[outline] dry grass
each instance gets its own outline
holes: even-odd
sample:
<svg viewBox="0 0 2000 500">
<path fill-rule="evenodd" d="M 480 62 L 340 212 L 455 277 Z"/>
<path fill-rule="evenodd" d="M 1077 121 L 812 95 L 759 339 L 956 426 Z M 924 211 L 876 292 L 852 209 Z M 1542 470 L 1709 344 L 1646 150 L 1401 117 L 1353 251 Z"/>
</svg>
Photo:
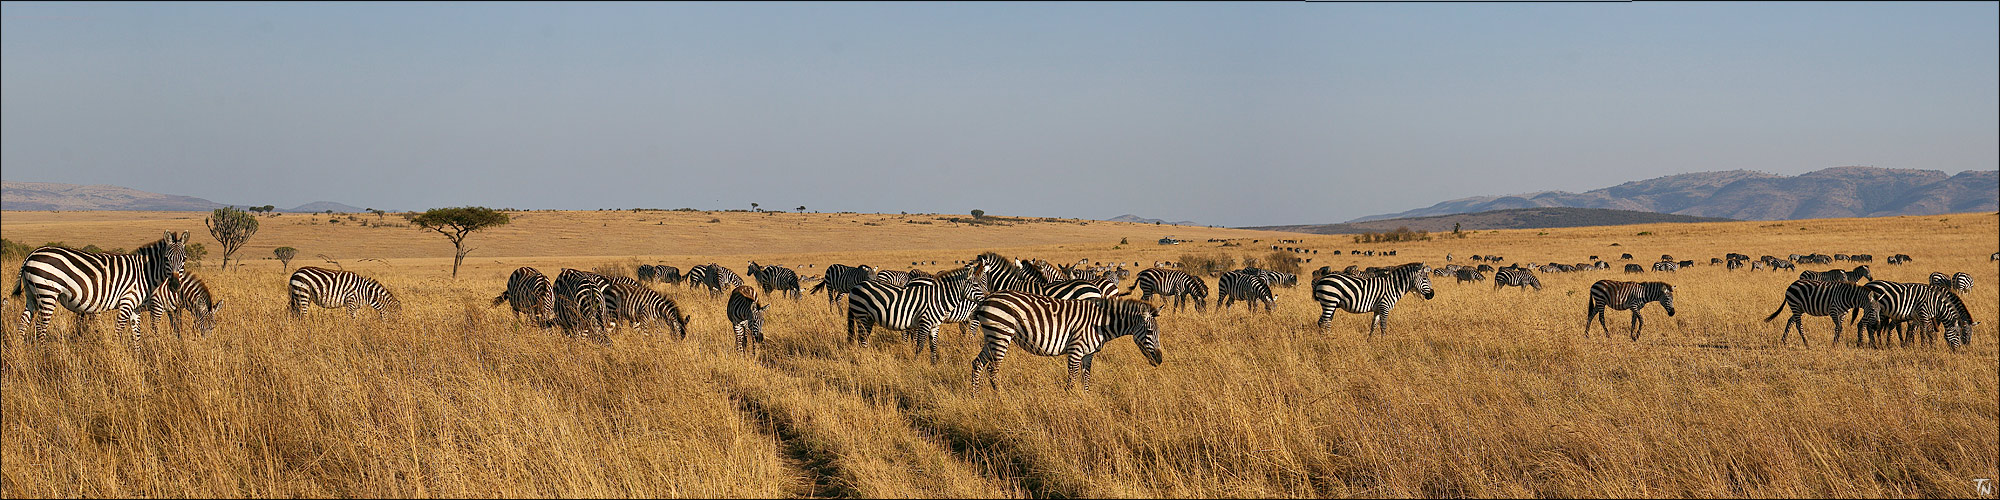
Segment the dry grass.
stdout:
<svg viewBox="0 0 2000 500">
<path fill-rule="evenodd" d="M 1105 223 L 962 227 L 872 222 L 901 216 L 834 214 L 858 222 L 826 227 L 813 214 L 537 212 L 494 234 L 476 234 L 462 279 L 448 280 L 449 247 L 441 237 L 409 229 L 267 224 L 243 254 L 260 257 L 276 246 L 326 245 L 349 269 L 379 277 L 405 299 L 405 316 L 384 322 L 316 309 L 307 323 L 288 321 L 282 311 L 283 276 L 274 260 L 203 274 L 226 302 L 218 332 L 205 337 L 150 332 L 140 356 L 107 337 L 108 317 L 82 338 L 28 345 L 12 334 L 20 306 L 2 311 L 7 333 L 0 345 L 0 496 L 1390 496 L 1971 497 L 1974 478 L 1994 477 L 2000 449 L 2000 340 L 1994 335 L 2000 271 L 1985 259 L 2000 243 L 2000 221 L 1992 214 L 1480 232 L 1465 239 L 1362 245 L 1349 238 Z M 1615 336 L 1579 333 L 1586 288 L 1597 279 L 1634 279 L 1616 270 L 1546 275 L 1540 292 L 1436 280 L 1436 300 L 1406 299 L 1391 316 L 1389 337 L 1364 338 L 1365 317 L 1343 313 L 1323 333 L 1306 285 L 1281 290 L 1276 313 L 1168 311 L 1162 321 L 1166 364 L 1148 367 L 1125 339 L 1106 346 L 1090 392 L 1062 392 L 1062 362 L 1015 351 L 1002 369 L 999 392 L 972 398 L 965 382 L 978 343 L 947 328 L 938 365 L 914 358 L 896 333 L 878 330 L 867 350 L 845 344 L 842 321 L 817 297 L 773 300 L 767 345 L 756 357 L 735 354 L 719 300 L 681 287 L 662 287 L 695 317 L 687 342 L 625 331 L 607 348 L 520 326 L 504 309 L 485 306 L 514 267 L 628 267 L 637 262 L 695 263 L 873 263 L 893 268 L 935 259 L 941 268 L 985 250 L 1061 263 L 1083 258 L 1149 263 L 1199 251 L 1264 258 L 1278 236 L 1323 251 L 1303 267 L 1392 264 L 1490 253 L 1531 262 L 1578 262 L 1630 252 L 1646 263 L 1664 252 L 1703 263 L 1681 273 L 1644 275 L 1677 285 L 1678 317 L 1649 306 L 1645 336 L 1626 341 L 1622 313 L 1611 318 Z M 1965 298 L 1981 320 L 1970 348 L 1954 353 L 1939 347 L 1870 349 L 1831 344 L 1828 319 L 1807 318 L 1812 347 L 1776 344 L 1781 321 L 1763 323 L 1796 273 L 1726 271 L 1705 261 L 1727 253 L 1874 253 L 1877 278 L 1921 282 L 1930 271 L 1970 271 L 1980 284 Z M 188 222 L 144 213 L 7 213 L 2 226 L 12 240 L 133 247 Z M 1157 246 L 1151 241 L 1167 233 L 1183 238 L 1252 237 L 1264 244 Z M 1332 257 L 1329 249 L 1399 249 L 1397 257 Z M 536 240 L 588 222 L 568 241 Z M 1909 266 L 1881 263 L 1892 252 L 1916 256 Z"/>
</svg>

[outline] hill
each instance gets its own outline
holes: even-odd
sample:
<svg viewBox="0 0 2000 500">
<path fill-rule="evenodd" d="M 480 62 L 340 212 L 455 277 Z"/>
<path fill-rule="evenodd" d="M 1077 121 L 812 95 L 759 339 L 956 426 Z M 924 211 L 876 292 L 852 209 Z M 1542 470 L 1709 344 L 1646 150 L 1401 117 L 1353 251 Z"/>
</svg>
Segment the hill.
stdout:
<svg viewBox="0 0 2000 500">
<path fill-rule="evenodd" d="M 284 212 L 307 213 L 311 213 L 324 212 L 330 210 L 337 213 L 357 213 L 364 212 L 366 209 L 335 202 L 325 201 L 318 201 L 298 206 L 290 209 L 280 210 Z"/>
<path fill-rule="evenodd" d="M 1333 224 L 1261 226 L 1242 228 L 1249 229 L 1325 234 L 1355 234 L 1369 232 L 1384 232 L 1404 227 L 1414 231 L 1440 232 L 1453 230 L 1455 225 L 1462 230 L 1519 229 L 1553 228 L 1687 222 L 1725 222 L 1731 219 L 1668 214 L 1627 210 L 1557 207 L 1541 207 L 1498 210 L 1472 213 L 1389 219 Z"/>
<path fill-rule="evenodd" d="M 1514 195 L 1461 198 L 1410 211 L 1357 218 L 1353 222 L 1544 207 L 1600 208 L 1746 220 L 1774 220 L 1919 215 L 2000 210 L 2000 171 L 1965 171 L 1952 176 L 1936 170 L 1896 169 L 1865 167 L 1836 167 L 1790 177 L 1745 170 L 1681 174 L 1631 182 L 1581 193 L 1550 191 Z"/>
<path fill-rule="evenodd" d="M 232 205 L 195 197 L 155 193 L 113 185 L 81 185 L 60 183 L 0 181 L 0 210 L 37 211 L 59 210 L 72 211 L 112 210 L 117 211 L 207 211 Z M 359 213 L 365 209 L 335 202 L 317 201 L 289 209 L 277 210 L 283 212 L 315 213 L 330 210 L 341 213 Z M 254 204 L 232 204 L 238 207 L 258 206 Z"/>
<path fill-rule="evenodd" d="M 1127 214 L 1104 220 L 1112 222 L 1125 222 L 1143 224 L 1165 224 L 1191 226 L 1200 225 L 1192 221 L 1183 221 L 1171 222 L 1159 219 L 1142 218 L 1132 214 Z"/>
</svg>

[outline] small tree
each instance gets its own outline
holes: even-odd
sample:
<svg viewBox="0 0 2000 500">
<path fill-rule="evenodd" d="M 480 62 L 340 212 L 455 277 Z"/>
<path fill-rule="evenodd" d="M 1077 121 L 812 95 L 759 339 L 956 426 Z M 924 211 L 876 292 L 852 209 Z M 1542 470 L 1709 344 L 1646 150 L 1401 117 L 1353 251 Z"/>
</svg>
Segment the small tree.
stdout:
<svg viewBox="0 0 2000 500">
<path fill-rule="evenodd" d="M 285 272 L 289 273 L 289 262 L 297 255 L 297 251 L 294 247 L 284 246 L 274 249 L 274 254 L 277 259 L 281 260 Z"/>
<path fill-rule="evenodd" d="M 751 204 L 753 211 L 760 211 L 758 207 L 759 207 L 759 203 L 753 202 Z"/>
<path fill-rule="evenodd" d="M 802 205 L 796 208 L 796 212 L 802 213 L 806 210 L 806 206 Z"/>
<path fill-rule="evenodd" d="M 980 209 L 974 209 L 969 212 L 975 219 L 979 219 L 983 218 L 986 212 Z"/>
<path fill-rule="evenodd" d="M 453 274 L 454 279 L 463 259 L 471 250 L 463 245 L 464 238 L 471 232 L 506 224 L 510 221 L 507 214 L 484 207 L 457 207 L 432 209 L 413 218 L 412 222 L 423 228 L 436 231 L 448 238 L 455 247 Z"/>
<path fill-rule="evenodd" d="M 212 237 L 222 244 L 224 252 L 223 269 L 227 270 L 230 258 L 259 229 L 259 224 L 254 216 L 242 210 L 238 210 L 234 206 L 215 209 L 210 217 L 204 220 Z"/>
<path fill-rule="evenodd" d="M 185 248 L 186 256 L 185 262 L 189 265 L 200 267 L 201 260 L 209 253 L 202 243 L 188 243 Z"/>
<path fill-rule="evenodd" d="M 386 212 L 382 210 L 371 208 L 367 208 L 366 211 L 374 214 L 378 216 L 378 221 L 382 220 L 385 216 Z"/>
</svg>

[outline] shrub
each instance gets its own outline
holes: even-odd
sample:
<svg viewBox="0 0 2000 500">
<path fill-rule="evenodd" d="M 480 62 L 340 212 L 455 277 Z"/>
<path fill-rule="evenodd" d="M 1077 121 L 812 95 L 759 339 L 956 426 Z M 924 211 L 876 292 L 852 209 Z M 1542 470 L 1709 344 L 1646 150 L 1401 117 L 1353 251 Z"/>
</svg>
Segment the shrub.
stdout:
<svg viewBox="0 0 2000 500">
<path fill-rule="evenodd" d="M 1225 253 L 1216 252 L 1207 254 L 1187 253 L 1183 254 L 1178 260 L 1184 271 L 1193 274 L 1204 275 L 1214 272 L 1219 272 L 1233 269 L 1235 265 L 1235 258 Z"/>
<path fill-rule="evenodd" d="M 1267 255 L 1264 260 L 1267 269 L 1293 274 L 1299 274 L 1301 269 L 1300 262 L 1300 258 L 1291 252 L 1282 250 L 1274 250 Z"/>
</svg>

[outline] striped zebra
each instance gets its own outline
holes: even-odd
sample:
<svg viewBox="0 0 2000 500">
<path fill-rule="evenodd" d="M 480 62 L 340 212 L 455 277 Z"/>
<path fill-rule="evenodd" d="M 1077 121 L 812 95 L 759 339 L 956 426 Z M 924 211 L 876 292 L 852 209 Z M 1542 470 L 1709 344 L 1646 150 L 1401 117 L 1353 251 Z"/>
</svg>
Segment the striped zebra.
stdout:
<svg viewBox="0 0 2000 500">
<path fill-rule="evenodd" d="M 165 314 L 177 337 L 181 337 L 180 311 L 185 310 L 189 312 L 197 329 L 204 335 L 212 332 L 214 328 L 214 313 L 221 307 L 222 302 L 215 299 L 205 282 L 193 273 L 184 271 L 177 279 L 179 287 L 163 286 L 155 288 L 152 296 L 146 305 L 149 312 L 147 329 L 157 331 L 156 325 L 159 317 Z"/>
<path fill-rule="evenodd" d="M 373 279 L 350 272 L 306 266 L 294 271 L 289 277 L 290 301 L 290 315 L 295 318 L 303 318 L 309 304 L 316 304 L 323 308 L 345 308 L 353 319 L 359 307 L 366 306 L 375 309 L 379 318 L 397 314 L 400 310 L 400 302 L 389 290 Z"/>
<path fill-rule="evenodd" d="M 756 289 L 748 286 L 736 286 L 730 294 L 726 308 L 726 316 L 735 334 L 737 350 L 755 352 L 755 346 L 761 346 L 764 342 L 763 328 L 765 324 L 765 314 L 768 304 L 759 303 Z"/>
<path fill-rule="evenodd" d="M 580 329 L 584 338 L 589 340 L 591 332 L 603 337 L 612 319 L 606 297 L 606 291 L 613 283 L 605 276 L 591 272 L 568 268 L 562 268 L 552 285 L 555 300 L 553 324 L 561 328 L 566 335 L 575 336 Z"/>
<path fill-rule="evenodd" d="M 506 289 L 492 300 L 492 306 L 508 303 L 517 321 L 523 313 L 527 313 L 532 323 L 545 327 L 554 319 L 555 300 L 552 285 L 548 277 L 531 267 L 524 266 L 516 269 L 509 277 Z"/>
<path fill-rule="evenodd" d="M 1652 264 L 1652 270 L 1659 272 L 1676 272 L 1680 266 L 1677 262 L 1666 260 L 1665 260 Z"/>
<path fill-rule="evenodd" d="M 757 280 L 760 287 L 767 294 L 777 290 L 795 300 L 800 300 L 802 293 L 797 273 L 791 269 L 780 265 L 770 266 L 760 266 L 753 261 L 749 264 L 748 273 Z"/>
<path fill-rule="evenodd" d="M 1929 283 L 1933 285 L 1944 286 L 1951 288 L 1960 293 L 1969 292 L 1973 285 L 1973 280 L 1972 276 L 1964 272 L 1960 272 L 1948 277 L 1940 272 L 1932 272 L 1929 278 Z"/>
<path fill-rule="evenodd" d="M 1274 299 L 1270 284 L 1258 273 L 1252 270 L 1235 270 L 1222 273 L 1218 276 L 1217 301 L 1219 308 L 1226 310 L 1237 300 L 1245 301 L 1248 309 L 1253 310 L 1258 303 L 1265 304 L 1267 312 L 1274 311 Z"/>
<path fill-rule="evenodd" d="M 842 296 L 849 293 L 854 286 L 872 279 L 877 271 L 874 267 L 867 265 L 856 267 L 836 263 L 829 266 L 826 270 L 823 280 L 814 286 L 810 293 L 819 293 L 822 289 L 827 290 L 829 307 L 834 307 Z"/>
<path fill-rule="evenodd" d="M 1291 288 L 1295 287 L 1298 281 L 1298 276 L 1295 274 L 1282 272 L 1273 270 L 1259 269 L 1254 267 L 1245 269 L 1254 272 L 1268 284 L 1272 287 L 1278 287 Z"/>
<path fill-rule="evenodd" d="M 1343 309 L 1356 314 L 1373 312 L 1373 316 L 1368 334 L 1372 336 L 1378 328 L 1386 336 L 1386 318 L 1401 297 L 1412 292 L 1418 293 L 1427 301 L 1435 296 L 1428 275 L 1428 267 L 1421 263 L 1411 263 L 1393 268 L 1384 276 L 1360 277 L 1344 274 L 1330 274 L 1313 281 L 1313 298 L 1321 304 L 1322 311 L 1317 324 L 1323 330 L 1329 328 L 1335 312 Z"/>
<path fill-rule="evenodd" d="M 913 276 L 911 272 L 895 270 L 882 270 L 875 273 L 871 281 L 879 282 L 899 286 L 904 286 L 908 284 Z"/>
<path fill-rule="evenodd" d="M 1851 311 L 1858 312 L 1866 308 L 1868 297 L 1867 290 L 1861 286 L 1850 282 L 1841 282 L 1803 279 L 1794 282 L 1787 289 L 1782 303 L 1764 322 L 1770 322 L 1789 307 L 1792 313 L 1781 336 L 1781 346 L 1785 343 L 1792 328 L 1797 327 L 1803 344 L 1810 347 L 1803 326 L 1803 315 L 1828 316 L 1834 325 L 1833 342 L 1837 344 L 1841 334 L 1842 322 L 1841 315 Z"/>
<path fill-rule="evenodd" d="M 1141 301 L 1149 301 L 1154 294 L 1174 297 L 1175 311 L 1181 310 L 1186 299 L 1192 297 L 1197 311 L 1204 311 L 1209 289 L 1202 277 L 1192 275 L 1183 271 L 1153 267 L 1139 272 L 1134 285 L 1142 294 Z"/>
<path fill-rule="evenodd" d="M 184 273 L 185 248 L 190 237 L 187 231 L 179 233 L 165 232 L 163 238 L 139 248 L 131 254 L 96 253 L 57 247 L 42 247 L 30 252 L 24 261 L 13 294 L 24 294 L 22 318 L 16 333 L 25 336 L 27 326 L 32 322 L 37 333 L 36 341 L 44 340 L 57 303 L 79 315 L 80 321 L 97 313 L 113 310 L 118 311 L 116 332 L 122 332 L 129 327 L 132 333 L 132 349 L 138 349 L 140 338 L 139 309 L 157 288 L 177 289 L 179 276 Z"/>
<path fill-rule="evenodd" d="M 942 323 L 962 310 L 968 315 L 984 296 L 983 281 L 975 273 L 947 281 L 932 277 L 916 278 L 906 285 L 896 285 L 881 281 L 869 281 L 856 286 L 850 293 L 848 315 L 848 342 L 858 341 L 866 348 L 869 334 L 876 325 L 904 332 L 915 348 L 914 356 L 920 356 L 928 344 L 933 364 L 938 360 L 937 331 Z"/>
<path fill-rule="evenodd" d="M 1879 334 L 1895 326 L 1900 332 L 1902 346 L 1907 346 L 1920 334 L 1929 344 L 1934 342 L 1933 330 L 1943 322 L 1944 308 L 1963 303 L 1949 285 L 1895 282 L 1877 280 L 1864 285 L 1869 294 L 1868 308 L 1863 312 L 1862 329 L 1869 332 L 1870 344 L 1875 346 Z M 1947 343 L 1958 342 L 1952 348 L 1962 345 L 1963 339 L 1947 329 Z"/>
<path fill-rule="evenodd" d="M 716 297 L 728 290 L 744 285 L 742 278 L 727 267 L 713 263 L 697 267 L 700 272 L 700 285 L 707 288 L 711 297 Z"/>
<path fill-rule="evenodd" d="M 680 269 L 674 266 L 666 265 L 654 265 L 655 276 L 655 280 L 667 284 L 678 284 L 682 282 L 683 276 Z"/>
<path fill-rule="evenodd" d="M 617 277 L 611 277 L 610 286 L 603 290 L 604 303 L 608 316 L 616 322 L 622 322 L 639 329 L 653 320 L 663 320 L 669 329 L 680 341 L 686 338 L 690 316 L 683 314 L 673 300 L 642 284 L 622 280 Z"/>
<path fill-rule="evenodd" d="M 987 278 L 986 288 L 989 292 L 1008 291 L 1018 291 L 1042 294 L 1043 286 L 1048 283 L 1022 267 L 1019 263 L 987 251 L 974 258 L 975 264 L 981 267 L 980 271 Z"/>
<path fill-rule="evenodd" d="M 711 269 L 705 265 L 698 265 L 690 268 L 684 275 L 684 280 L 689 288 L 697 288 L 703 286 L 703 281 L 706 275 L 711 272 Z"/>
<path fill-rule="evenodd" d="M 1677 312 L 1673 306 L 1672 285 L 1659 281 L 1636 282 L 1609 280 L 1599 280 L 1591 286 L 1588 300 L 1585 335 L 1593 318 L 1604 328 L 1606 337 L 1610 336 L 1606 319 L 1608 315 L 1605 310 L 1607 306 L 1614 310 L 1632 310 L 1631 340 L 1636 341 L 1643 327 L 1643 319 L 1639 313 L 1647 302 L 1659 302 L 1670 318 Z"/>
<path fill-rule="evenodd" d="M 1508 286 L 1520 287 L 1525 291 L 1529 286 L 1538 291 L 1542 289 L 1542 285 L 1534 274 L 1526 269 L 1516 268 L 1501 268 L 1494 276 L 1495 290 Z"/>
<path fill-rule="evenodd" d="M 978 271 L 975 266 L 967 265 L 967 266 L 938 273 L 934 276 L 935 280 L 945 283 L 952 283 L 956 281 L 969 279 L 976 280 L 981 287 L 980 292 L 982 298 L 985 292 L 983 288 L 984 280 L 973 275 Z M 961 328 L 961 338 L 965 335 L 973 332 L 977 327 L 971 320 L 974 307 L 958 308 L 953 309 L 942 320 L 942 324 L 958 324 Z"/>
<path fill-rule="evenodd" d="M 1079 300 L 1088 298 L 1109 297 L 1116 294 L 1116 286 L 1114 281 L 1108 290 L 1103 282 L 1097 280 L 1073 279 L 1051 282 L 1041 286 L 1037 289 L 1025 292 L 1042 295 L 1061 300 Z"/>
<path fill-rule="evenodd" d="M 1158 366 L 1162 361 L 1156 308 L 1144 302 L 1117 298 L 1096 298 L 1080 300 L 1060 300 L 1028 293 L 1006 291 L 992 293 L 979 303 L 973 316 L 983 332 L 985 344 L 972 364 L 971 388 L 975 396 L 979 391 L 978 381 L 984 372 L 990 385 L 997 392 L 998 367 L 1012 344 L 1018 341 L 1023 350 L 1039 356 L 1067 356 L 1069 369 L 1064 388 L 1070 388 L 1080 374 L 1084 390 L 1089 390 L 1092 362 L 1095 354 L 1108 342 L 1118 337 L 1131 335 L 1141 352 L 1152 365 Z"/>
<path fill-rule="evenodd" d="M 1454 276 L 1455 280 L 1460 283 L 1469 282 L 1483 281 L 1487 278 L 1478 272 L 1475 268 L 1465 267 L 1461 267 L 1455 271 Z"/>
</svg>

